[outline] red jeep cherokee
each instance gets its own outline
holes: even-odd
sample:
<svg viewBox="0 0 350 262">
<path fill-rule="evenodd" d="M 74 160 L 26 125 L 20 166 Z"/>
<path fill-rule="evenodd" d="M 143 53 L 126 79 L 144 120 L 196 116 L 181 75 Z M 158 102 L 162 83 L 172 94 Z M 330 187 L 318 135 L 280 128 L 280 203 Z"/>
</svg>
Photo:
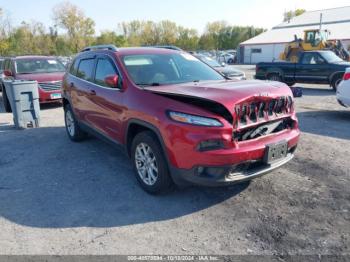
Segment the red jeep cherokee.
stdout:
<svg viewBox="0 0 350 262">
<path fill-rule="evenodd" d="M 293 154 L 297 146 L 299 135 L 298 122 L 295 114 L 292 94 L 288 86 L 280 82 L 243 81 L 228 80 L 207 65 L 186 52 L 154 48 L 117 48 L 113 46 L 96 46 L 87 48 L 77 55 L 63 81 L 63 98 L 66 128 L 69 138 L 74 141 L 80 141 L 86 136 L 86 132 L 92 132 L 114 143 L 122 145 L 132 160 L 137 179 L 147 192 L 156 193 L 165 189 L 173 182 L 182 185 L 191 183 L 209 186 L 227 185 L 255 178 L 283 165 L 293 158 Z"/>
<path fill-rule="evenodd" d="M 35 80 L 38 82 L 39 92 L 39 99 L 40 103 L 56 102 L 61 99 L 61 86 L 65 68 L 61 62 L 54 57 L 42 56 L 19 56 L 15 57 L 6 58 L 3 63 L 3 74 L 5 79 L 24 80 Z M 7 112 L 11 112 L 10 104 L 7 98 L 6 91 L 2 83 L 0 83 L 2 85 L 4 106 Z"/>
</svg>

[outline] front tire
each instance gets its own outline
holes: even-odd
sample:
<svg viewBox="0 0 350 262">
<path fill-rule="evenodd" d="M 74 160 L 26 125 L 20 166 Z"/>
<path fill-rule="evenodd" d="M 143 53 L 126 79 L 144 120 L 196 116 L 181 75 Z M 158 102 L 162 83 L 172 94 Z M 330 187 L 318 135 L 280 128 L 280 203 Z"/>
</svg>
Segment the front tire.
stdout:
<svg viewBox="0 0 350 262">
<path fill-rule="evenodd" d="M 87 135 L 79 126 L 78 122 L 77 122 L 73 112 L 70 105 L 68 103 L 64 108 L 64 114 L 66 131 L 68 136 L 72 141 L 77 142 L 81 141 L 85 139 Z"/>
<path fill-rule="evenodd" d="M 172 181 L 169 174 L 168 167 L 163 151 L 157 138 L 153 133 L 149 131 L 145 131 L 140 133 L 136 135 L 132 143 L 131 152 L 132 161 L 134 168 L 136 177 L 142 188 L 147 192 L 151 194 L 156 194 L 161 193 L 167 190 L 170 186 Z"/>
</svg>

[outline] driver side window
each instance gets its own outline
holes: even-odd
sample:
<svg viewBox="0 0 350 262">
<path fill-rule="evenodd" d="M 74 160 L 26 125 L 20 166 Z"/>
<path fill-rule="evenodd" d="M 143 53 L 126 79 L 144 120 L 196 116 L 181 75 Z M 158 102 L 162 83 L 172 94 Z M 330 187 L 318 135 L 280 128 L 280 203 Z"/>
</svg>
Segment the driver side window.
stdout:
<svg viewBox="0 0 350 262">
<path fill-rule="evenodd" d="M 105 58 L 99 58 L 97 61 L 95 77 L 95 83 L 98 85 L 111 88 L 111 86 L 107 83 L 106 82 L 106 77 L 111 76 L 118 75 L 117 71 L 111 61 Z"/>
</svg>

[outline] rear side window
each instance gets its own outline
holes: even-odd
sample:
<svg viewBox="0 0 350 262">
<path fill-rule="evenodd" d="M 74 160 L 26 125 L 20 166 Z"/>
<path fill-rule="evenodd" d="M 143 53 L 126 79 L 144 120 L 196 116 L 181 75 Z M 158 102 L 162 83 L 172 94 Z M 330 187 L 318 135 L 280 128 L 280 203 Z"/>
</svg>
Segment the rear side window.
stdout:
<svg viewBox="0 0 350 262">
<path fill-rule="evenodd" d="M 106 83 L 105 82 L 105 78 L 108 76 L 116 75 L 117 73 L 116 69 L 115 68 L 112 63 L 108 59 L 100 58 L 97 62 L 96 68 L 95 83 L 102 86 L 108 87 L 110 86 Z"/>
<path fill-rule="evenodd" d="M 77 72 L 76 76 L 80 78 L 88 81 L 92 81 L 93 80 L 93 76 L 92 76 L 94 64 L 94 59 L 82 59 L 84 60 L 80 60 L 80 61 Z"/>
<path fill-rule="evenodd" d="M 70 74 L 77 76 L 75 75 L 77 75 L 78 65 L 79 63 L 79 59 L 75 59 L 72 63 L 70 69 Z"/>
</svg>

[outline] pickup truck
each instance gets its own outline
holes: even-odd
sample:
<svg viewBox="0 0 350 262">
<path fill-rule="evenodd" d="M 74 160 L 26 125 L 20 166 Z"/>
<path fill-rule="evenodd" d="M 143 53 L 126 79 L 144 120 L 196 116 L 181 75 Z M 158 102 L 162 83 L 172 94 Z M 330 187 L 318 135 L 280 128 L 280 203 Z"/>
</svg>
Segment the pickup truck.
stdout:
<svg viewBox="0 0 350 262">
<path fill-rule="evenodd" d="M 290 86 L 294 85 L 296 83 L 306 83 L 327 84 L 331 85 L 334 90 L 336 90 L 343 77 L 346 68 L 350 67 L 350 63 L 343 60 L 337 56 L 331 51 L 311 51 L 301 52 L 297 63 L 285 62 L 284 61 L 267 63 L 258 63 L 256 66 L 256 73 L 255 78 L 262 80 L 269 80 L 283 82 Z"/>
</svg>

